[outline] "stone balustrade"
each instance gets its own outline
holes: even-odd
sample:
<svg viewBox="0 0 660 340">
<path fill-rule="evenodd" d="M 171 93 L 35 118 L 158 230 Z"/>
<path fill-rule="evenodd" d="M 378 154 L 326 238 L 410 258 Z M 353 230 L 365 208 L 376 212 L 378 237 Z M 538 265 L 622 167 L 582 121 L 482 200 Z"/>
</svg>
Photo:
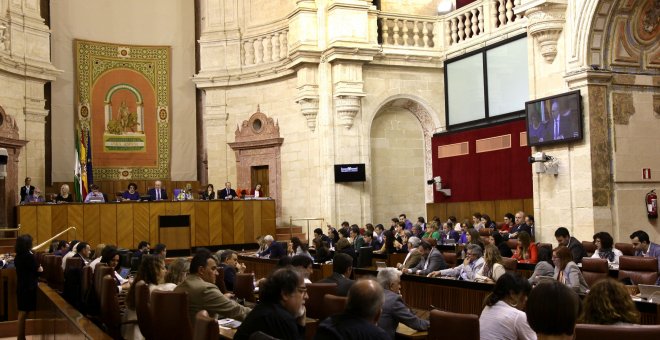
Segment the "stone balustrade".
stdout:
<svg viewBox="0 0 660 340">
<path fill-rule="evenodd" d="M 513 9 L 521 4 L 521 0 L 485 0 L 476 2 L 445 15 L 444 19 L 446 27 L 445 34 L 445 42 L 447 47 L 458 44 L 509 25 L 522 18 L 522 14 L 515 14 Z"/>
<path fill-rule="evenodd" d="M 242 42 L 243 53 L 242 64 L 246 66 L 251 66 L 265 64 L 282 60 L 286 58 L 288 54 L 287 41 L 288 28 L 281 29 L 256 36 L 244 38 Z"/>
<path fill-rule="evenodd" d="M 378 20 L 381 31 L 382 44 L 385 46 L 404 47 L 410 47 L 431 48 L 435 47 L 434 38 L 435 31 L 434 27 L 437 23 L 436 17 L 425 17 L 386 13 L 382 13 L 378 15 Z"/>
</svg>

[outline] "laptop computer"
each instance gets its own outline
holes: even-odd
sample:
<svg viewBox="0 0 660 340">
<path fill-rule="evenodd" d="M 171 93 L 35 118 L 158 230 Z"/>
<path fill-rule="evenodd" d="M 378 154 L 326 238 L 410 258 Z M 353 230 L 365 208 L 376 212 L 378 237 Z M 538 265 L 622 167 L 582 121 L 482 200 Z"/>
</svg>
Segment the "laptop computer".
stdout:
<svg viewBox="0 0 660 340">
<path fill-rule="evenodd" d="M 640 292 L 640 297 L 643 299 L 650 301 L 660 301 L 660 286 L 650 285 L 638 284 L 638 288 Z"/>
<path fill-rule="evenodd" d="M 129 267 L 121 267 L 119 273 L 119 274 L 122 278 L 127 279 L 127 278 L 130 273 L 131 268 Z"/>
</svg>

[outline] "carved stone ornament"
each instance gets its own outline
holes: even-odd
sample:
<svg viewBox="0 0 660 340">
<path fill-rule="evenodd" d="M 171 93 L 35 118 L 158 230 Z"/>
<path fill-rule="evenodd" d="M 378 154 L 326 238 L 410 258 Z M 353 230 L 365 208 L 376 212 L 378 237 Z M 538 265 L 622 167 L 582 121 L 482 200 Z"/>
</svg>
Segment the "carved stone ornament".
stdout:
<svg viewBox="0 0 660 340">
<path fill-rule="evenodd" d="M 302 98 L 296 102 L 301 105 L 301 111 L 302 115 L 306 118 L 308 127 L 313 133 L 315 130 L 316 122 L 316 118 L 318 114 L 319 108 L 319 103 L 318 98 Z"/>
<path fill-rule="evenodd" d="M 349 130 L 353 125 L 354 119 L 358 112 L 360 108 L 360 97 L 356 96 L 339 96 L 334 99 L 335 103 L 336 110 L 339 117 L 339 125 L 345 126 Z"/>
<path fill-rule="evenodd" d="M 9 51 L 10 49 L 10 45 L 11 41 L 10 38 L 9 29 L 6 25 L 0 24 L 0 51 Z"/>
<path fill-rule="evenodd" d="M 257 111 L 251 115 L 249 119 L 242 122 L 241 126 L 237 126 L 235 133 L 235 143 L 244 142 L 261 141 L 271 139 L 279 139 L 280 135 L 279 126 L 277 122 L 260 111 L 260 106 L 257 106 Z"/>
<path fill-rule="evenodd" d="M 555 59 L 557 52 L 557 42 L 561 32 L 565 23 L 566 10 L 567 4 L 560 1 L 532 1 L 525 4 L 528 6 L 523 5 L 524 16 L 528 19 L 528 32 L 535 40 L 539 50 L 546 62 L 551 64 Z"/>
</svg>

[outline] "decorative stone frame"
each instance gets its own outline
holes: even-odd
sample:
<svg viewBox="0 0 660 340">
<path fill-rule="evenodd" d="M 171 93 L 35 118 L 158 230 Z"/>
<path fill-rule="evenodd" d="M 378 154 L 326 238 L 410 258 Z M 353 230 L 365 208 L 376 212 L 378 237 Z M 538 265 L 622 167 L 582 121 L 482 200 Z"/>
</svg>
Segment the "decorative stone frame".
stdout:
<svg viewBox="0 0 660 340">
<path fill-rule="evenodd" d="M 27 141 L 19 139 L 19 132 L 18 127 L 13 117 L 7 114 L 0 105 L 0 148 L 5 148 L 8 154 L 7 175 L 4 181 L 4 188 L 0 188 L 2 195 L 0 198 L 0 228 L 7 227 L 14 228 L 16 223 L 15 208 L 18 203 L 18 166 L 20 151 L 27 143 Z"/>
</svg>

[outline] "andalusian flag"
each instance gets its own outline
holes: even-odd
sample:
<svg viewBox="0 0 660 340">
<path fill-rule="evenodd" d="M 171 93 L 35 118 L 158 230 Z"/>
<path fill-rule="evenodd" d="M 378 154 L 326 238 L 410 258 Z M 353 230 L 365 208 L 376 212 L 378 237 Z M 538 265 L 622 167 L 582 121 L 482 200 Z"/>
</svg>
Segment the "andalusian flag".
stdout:
<svg viewBox="0 0 660 340">
<path fill-rule="evenodd" d="M 75 136 L 75 143 L 76 147 L 75 154 L 74 177 L 73 183 L 74 185 L 74 190 L 77 203 L 83 201 L 82 192 L 82 168 L 80 162 L 80 148 L 78 134 L 78 129 L 76 129 Z"/>
<path fill-rule="evenodd" d="M 91 150 L 91 144 L 89 130 L 82 128 L 76 130 L 76 160 L 74 182 L 76 193 L 79 201 L 83 201 L 87 195 L 90 183 L 92 183 L 92 173 Z"/>
</svg>

